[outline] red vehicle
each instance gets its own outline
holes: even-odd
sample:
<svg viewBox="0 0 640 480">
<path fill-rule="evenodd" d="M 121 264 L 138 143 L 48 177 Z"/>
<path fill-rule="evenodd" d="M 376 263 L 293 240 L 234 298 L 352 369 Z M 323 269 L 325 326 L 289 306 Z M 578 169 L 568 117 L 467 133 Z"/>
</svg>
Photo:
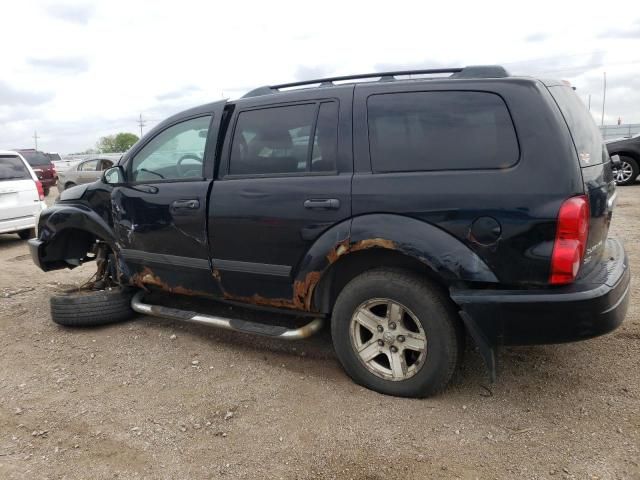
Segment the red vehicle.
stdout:
<svg viewBox="0 0 640 480">
<path fill-rule="evenodd" d="M 45 196 L 49 195 L 50 188 L 57 184 L 57 173 L 54 165 L 47 154 L 33 149 L 22 149 L 17 151 L 25 158 L 36 174 L 43 187 Z"/>
</svg>

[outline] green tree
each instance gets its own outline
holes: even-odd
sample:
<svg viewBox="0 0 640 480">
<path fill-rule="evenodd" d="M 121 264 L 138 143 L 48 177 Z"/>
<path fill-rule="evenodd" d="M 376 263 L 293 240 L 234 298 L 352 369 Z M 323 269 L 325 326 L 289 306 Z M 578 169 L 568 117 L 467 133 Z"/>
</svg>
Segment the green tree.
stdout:
<svg viewBox="0 0 640 480">
<path fill-rule="evenodd" d="M 97 145 L 97 149 L 102 153 L 118 153 L 126 151 L 139 140 L 139 137 L 131 133 L 122 132 L 117 134 L 101 137 Z"/>
</svg>

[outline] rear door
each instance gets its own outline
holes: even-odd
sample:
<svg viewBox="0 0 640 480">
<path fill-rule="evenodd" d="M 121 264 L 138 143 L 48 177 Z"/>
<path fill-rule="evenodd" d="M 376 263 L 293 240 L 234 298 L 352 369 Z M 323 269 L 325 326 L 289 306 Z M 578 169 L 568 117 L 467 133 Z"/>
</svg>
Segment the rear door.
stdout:
<svg viewBox="0 0 640 480">
<path fill-rule="evenodd" d="M 98 170 L 98 166 L 100 161 L 99 159 L 93 159 L 81 163 L 77 168 L 77 183 L 80 184 L 91 183 L 98 179 L 99 174 Z"/>
<path fill-rule="evenodd" d="M 20 157 L 13 155 L 0 155 L 0 220 L 18 219 L 24 217 L 33 216 L 40 210 L 39 197 L 35 182 L 23 161 Z"/>
<path fill-rule="evenodd" d="M 589 227 L 589 235 L 581 274 L 586 274 L 591 270 L 591 266 L 597 264 L 604 251 L 616 196 L 614 178 L 610 159 L 599 130 L 587 109 L 571 87 L 563 85 L 556 85 L 548 87 L 564 117 L 576 148 L 576 160 L 580 165 L 585 191 L 589 199 L 591 217 Z"/>
<path fill-rule="evenodd" d="M 247 297 L 292 298 L 292 280 L 308 249 L 321 234 L 334 225 L 351 217 L 352 150 L 351 145 L 351 109 L 353 86 L 331 89 L 318 89 L 317 96 L 306 95 L 298 101 L 277 103 L 279 93 L 239 103 L 231 116 L 220 162 L 220 171 L 212 190 L 209 228 L 212 262 L 227 295 L 233 298 Z"/>
</svg>

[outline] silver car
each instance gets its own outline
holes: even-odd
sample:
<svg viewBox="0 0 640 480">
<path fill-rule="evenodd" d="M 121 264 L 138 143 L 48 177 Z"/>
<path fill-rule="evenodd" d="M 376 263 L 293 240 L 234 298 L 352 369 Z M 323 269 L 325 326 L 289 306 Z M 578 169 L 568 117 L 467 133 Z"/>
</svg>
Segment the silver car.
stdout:
<svg viewBox="0 0 640 480">
<path fill-rule="evenodd" d="M 59 192 L 77 185 L 82 184 L 91 183 L 97 180 L 101 177 L 103 171 L 114 165 L 114 160 L 103 158 L 95 158 L 82 161 L 76 165 L 72 166 L 66 170 L 58 172 L 58 188 Z"/>
</svg>

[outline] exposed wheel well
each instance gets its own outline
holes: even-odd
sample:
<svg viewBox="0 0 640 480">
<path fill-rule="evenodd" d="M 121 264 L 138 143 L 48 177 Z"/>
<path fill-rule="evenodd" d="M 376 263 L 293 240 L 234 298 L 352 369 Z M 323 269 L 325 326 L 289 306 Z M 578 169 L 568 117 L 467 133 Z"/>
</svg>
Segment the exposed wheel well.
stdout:
<svg viewBox="0 0 640 480">
<path fill-rule="evenodd" d="M 96 236 L 84 230 L 72 228 L 67 228 L 56 234 L 52 241 L 47 244 L 46 249 L 46 254 L 43 260 L 47 265 L 51 269 L 77 266 L 87 259 L 87 255 L 91 250 L 97 239 Z"/>
<path fill-rule="evenodd" d="M 76 183 L 71 181 L 67 181 L 69 182 L 66 182 L 64 186 L 65 186 L 65 189 L 72 188 L 70 187 L 76 186 Z"/>
<path fill-rule="evenodd" d="M 323 313 L 330 313 L 340 292 L 352 279 L 368 270 L 381 267 L 391 267 L 409 271 L 424 275 L 436 284 L 441 286 L 448 296 L 447 286 L 443 279 L 425 264 L 414 258 L 397 251 L 380 248 L 374 248 L 348 254 L 330 266 L 316 286 L 314 293 L 313 301 L 316 308 Z"/>
<path fill-rule="evenodd" d="M 617 155 L 631 158 L 640 164 L 640 155 L 634 152 L 622 151 L 619 152 L 611 153 L 611 155 Z"/>
</svg>

